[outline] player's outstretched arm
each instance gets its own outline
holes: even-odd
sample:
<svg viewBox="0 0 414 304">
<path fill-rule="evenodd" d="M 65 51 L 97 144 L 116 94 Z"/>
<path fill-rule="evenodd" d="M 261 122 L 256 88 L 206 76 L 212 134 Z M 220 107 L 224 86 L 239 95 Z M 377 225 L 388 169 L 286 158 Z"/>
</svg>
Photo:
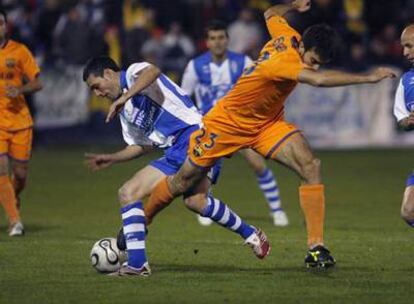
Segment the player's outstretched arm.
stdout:
<svg viewBox="0 0 414 304">
<path fill-rule="evenodd" d="M 309 69 L 303 69 L 300 73 L 298 79 L 299 83 L 305 83 L 313 86 L 320 87 L 331 87 L 351 85 L 357 84 L 372 83 L 376 83 L 384 79 L 388 78 L 392 78 L 396 77 L 396 73 L 394 70 L 387 68 L 381 68 L 376 69 L 371 72 L 366 74 L 354 73 L 350 73 L 339 71 L 332 70 L 328 71 L 317 71 Z"/>
<path fill-rule="evenodd" d="M 149 86 L 160 76 L 161 72 L 159 68 L 153 65 L 149 65 L 149 66 L 142 70 L 139 74 L 139 76 L 135 82 L 128 91 L 124 93 L 115 101 L 111 105 L 106 118 L 106 123 L 113 119 L 116 115 L 122 108 L 125 103 L 131 98 L 138 94 L 143 90 Z"/>
<path fill-rule="evenodd" d="M 298 11 L 299 12 L 305 12 L 309 10 L 311 6 L 311 0 L 294 0 L 287 4 L 283 4 L 275 5 L 266 10 L 264 14 L 266 20 L 274 16 L 283 16 L 288 12 L 294 10 Z"/>
<path fill-rule="evenodd" d="M 147 153 L 152 150 L 152 147 L 146 146 L 134 145 L 130 145 L 123 149 L 115 153 L 107 154 L 103 154 L 85 153 L 85 163 L 87 167 L 93 171 L 95 171 L 109 167 L 113 164 L 128 161 L 141 156 Z"/>
</svg>

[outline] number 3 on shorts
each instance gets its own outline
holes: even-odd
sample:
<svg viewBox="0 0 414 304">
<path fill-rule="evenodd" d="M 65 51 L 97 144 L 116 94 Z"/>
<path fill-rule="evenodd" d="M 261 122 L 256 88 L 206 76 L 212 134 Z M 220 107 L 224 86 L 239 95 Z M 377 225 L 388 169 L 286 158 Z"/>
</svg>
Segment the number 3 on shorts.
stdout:
<svg viewBox="0 0 414 304">
<path fill-rule="evenodd" d="M 204 148 L 209 149 L 210 149 L 214 146 L 215 142 L 215 138 L 219 137 L 218 136 L 218 135 L 214 133 L 210 133 L 209 136 L 209 142 L 203 144 Z M 202 138 L 206 135 L 206 131 L 203 127 L 203 129 L 201 129 L 201 134 L 195 137 L 197 144 L 200 144 L 202 140 Z"/>
</svg>

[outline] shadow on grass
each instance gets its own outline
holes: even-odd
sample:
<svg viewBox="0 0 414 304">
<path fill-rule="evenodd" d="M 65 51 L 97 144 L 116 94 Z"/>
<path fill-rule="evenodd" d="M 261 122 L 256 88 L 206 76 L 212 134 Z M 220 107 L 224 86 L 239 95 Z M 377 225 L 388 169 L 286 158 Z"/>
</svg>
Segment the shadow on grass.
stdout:
<svg viewBox="0 0 414 304">
<path fill-rule="evenodd" d="M 206 265 L 194 264 L 190 265 L 174 264 L 156 264 L 152 265 L 154 272 L 161 273 L 187 273 L 191 272 L 198 273 L 223 273 L 221 274 L 230 273 L 247 273 L 250 275 L 254 274 L 261 275 L 271 275 L 277 273 L 283 272 L 302 273 L 306 272 L 306 269 L 299 267 L 255 267 L 249 268 L 243 267 L 239 267 L 227 265 Z"/>
<path fill-rule="evenodd" d="M 24 224 L 25 231 L 25 235 L 29 235 L 33 233 L 33 234 L 41 232 L 51 231 L 55 230 L 59 230 L 63 227 L 55 225 L 39 224 Z M 8 230 L 8 226 L 4 225 L 0 225 L 0 231 L 6 231 Z"/>
</svg>

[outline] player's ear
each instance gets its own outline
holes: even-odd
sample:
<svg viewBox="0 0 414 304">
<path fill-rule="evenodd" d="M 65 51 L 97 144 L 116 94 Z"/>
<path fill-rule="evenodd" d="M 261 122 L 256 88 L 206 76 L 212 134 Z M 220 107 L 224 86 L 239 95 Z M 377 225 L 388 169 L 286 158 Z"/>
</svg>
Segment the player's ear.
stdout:
<svg viewBox="0 0 414 304">
<path fill-rule="evenodd" d="M 305 52 L 305 49 L 303 41 L 300 41 L 298 46 L 298 50 L 300 54 L 301 55 L 303 56 Z"/>
<path fill-rule="evenodd" d="M 104 69 L 103 74 L 103 78 L 107 80 L 111 79 L 112 75 L 113 77 L 114 71 L 110 69 Z"/>
</svg>

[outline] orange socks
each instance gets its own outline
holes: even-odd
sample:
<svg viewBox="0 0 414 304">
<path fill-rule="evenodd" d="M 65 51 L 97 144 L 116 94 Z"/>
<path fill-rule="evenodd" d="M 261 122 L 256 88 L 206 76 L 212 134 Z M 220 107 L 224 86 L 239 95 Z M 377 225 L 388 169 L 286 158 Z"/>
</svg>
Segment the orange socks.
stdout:
<svg viewBox="0 0 414 304">
<path fill-rule="evenodd" d="M 2 204 L 9 219 L 10 224 L 12 224 L 18 221 L 20 221 L 20 215 L 16 205 L 16 201 L 15 192 L 12 184 L 9 177 L 7 176 L 0 176 L 0 203 Z"/>
<path fill-rule="evenodd" d="M 147 202 L 144 207 L 144 211 L 146 219 L 146 223 L 147 225 L 151 223 L 154 216 L 159 212 L 166 207 L 173 201 L 174 197 L 171 192 L 168 185 L 167 176 L 158 183 L 152 192 Z"/>
<path fill-rule="evenodd" d="M 309 247 L 313 247 L 316 245 L 323 245 L 323 231 L 325 210 L 325 206 L 324 185 L 320 184 L 318 185 L 307 185 L 299 187 L 300 204 L 305 216 L 308 238 L 307 242 Z"/>
</svg>

